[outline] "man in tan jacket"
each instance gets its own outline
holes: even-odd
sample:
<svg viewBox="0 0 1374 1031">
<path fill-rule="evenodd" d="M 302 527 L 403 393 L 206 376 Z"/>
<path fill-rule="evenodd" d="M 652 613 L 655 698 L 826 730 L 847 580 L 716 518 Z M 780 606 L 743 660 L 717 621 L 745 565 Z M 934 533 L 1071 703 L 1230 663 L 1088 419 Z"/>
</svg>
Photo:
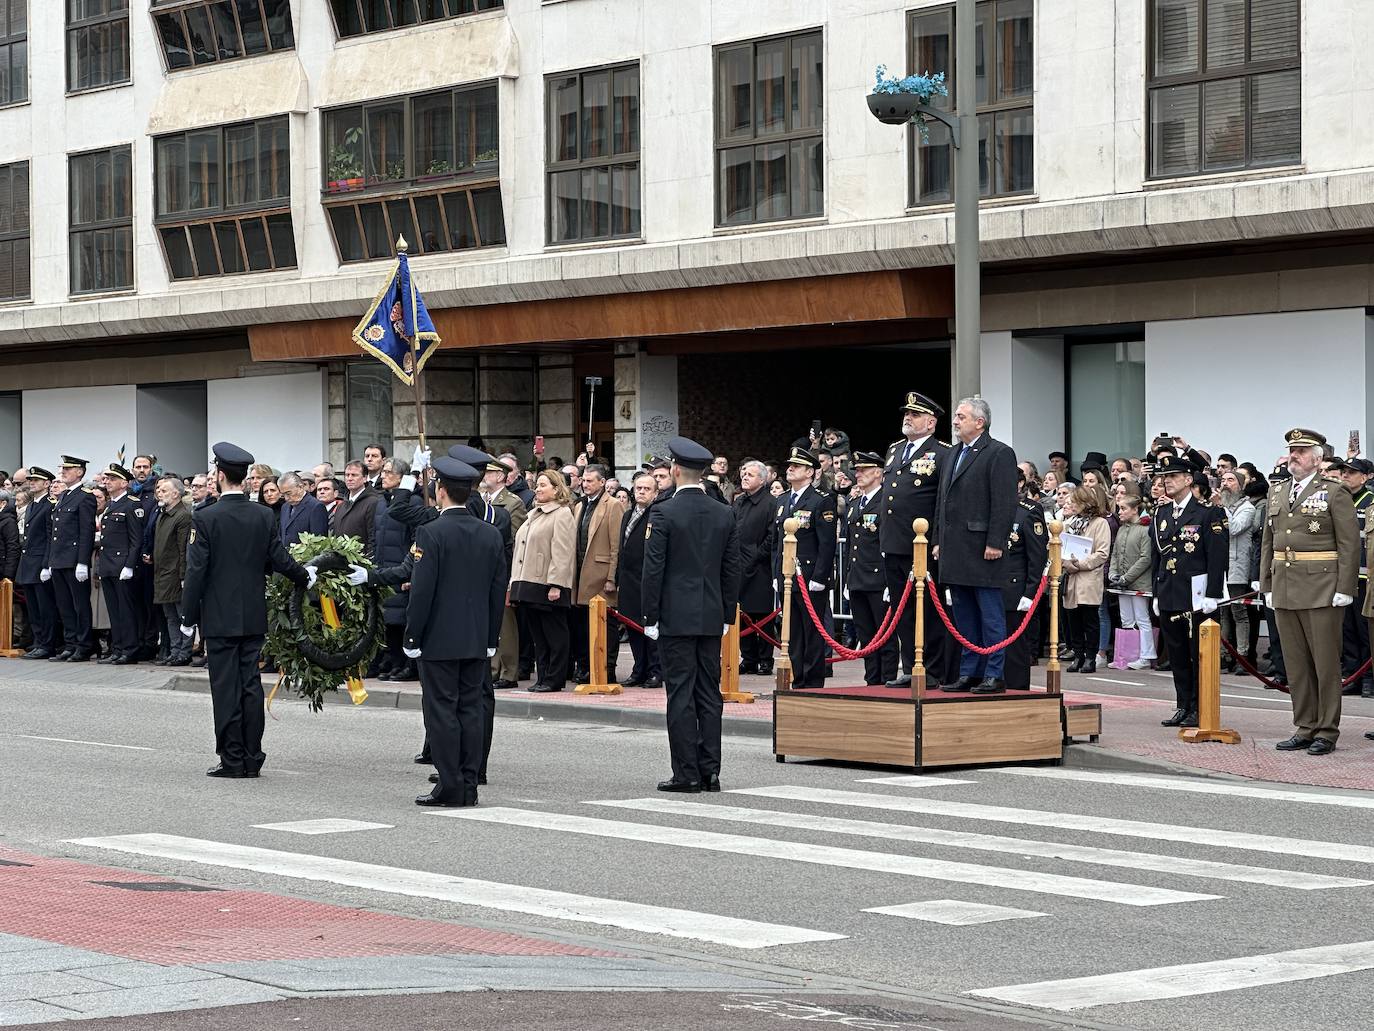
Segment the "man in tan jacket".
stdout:
<svg viewBox="0 0 1374 1031">
<path fill-rule="evenodd" d="M 509 603 L 504 608 L 498 652 L 491 662 L 494 690 L 512 689 L 518 685 L 518 673 L 520 641 L 515 609 Z M 505 509 L 510 516 L 512 537 L 518 533 L 528 516 L 528 512 L 521 500 L 506 488 L 506 480 L 512 469 L 497 459 L 486 464 L 481 485 L 481 494 L 491 505 Z"/>
<path fill-rule="evenodd" d="M 1305 750 L 1313 756 L 1333 752 L 1338 736 L 1342 694 L 1341 669 L 1343 608 L 1353 603 L 1361 559 L 1358 523 L 1350 493 L 1338 482 L 1323 479 L 1320 470 L 1326 438 L 1314 431 L 1297 427 L 1286 434 L 1291 480 L 1273 484 L 1267 496 L 1260 562 L 1260 589 L 1274 612 L 1284 651 L 1296 733 L 1275 747 L 1287 751 Z"/>
<path fill-rule="evenodd" d="M 620 543 L 620 530 L 625 508 L 605 491 L 609 473 L 602 465 L 590 464 L 582 472 L 583 497 L 575 504 L 573 512 L 577 528 L 576 583 L 570 618 L 574 681 L 585 682 L 589 672 L 588 607 L 596 595 L 602 595 L 611 607 L 617 602 L 616 580 Z M 618 654 L 618 625 L 613 632 L 608 618 L 607 635 L 607 678 L 614 679 L 615 659 Z"/>
</svg>

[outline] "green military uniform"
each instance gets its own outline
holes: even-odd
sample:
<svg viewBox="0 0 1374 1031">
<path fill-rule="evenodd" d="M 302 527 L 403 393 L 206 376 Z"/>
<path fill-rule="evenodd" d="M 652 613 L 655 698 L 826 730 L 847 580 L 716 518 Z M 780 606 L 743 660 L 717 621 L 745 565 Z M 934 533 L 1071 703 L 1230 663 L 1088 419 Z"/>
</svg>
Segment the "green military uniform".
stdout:
<svg viewBox="0 0 1374 1031">
<path fill-rule="evenodd" d="M 1315 472 L 1305 481 L 1283 481 L 1272 486 L 1267 497 L 1260 562 L 1260 590 L 1272 596 L 1292 701 L 1296 739 L 1338 740 L 1341 706 L 1341 650 L 1342 608 L 1335 605 L 1335 595 L 1354 598 L 1361 559 L 1358 525 L 1350 492 Z M 1314 431 L 1294 429 L 1285 437 L 1289 447 L 1320 447 L 1326 440 Z"/>
</svg>

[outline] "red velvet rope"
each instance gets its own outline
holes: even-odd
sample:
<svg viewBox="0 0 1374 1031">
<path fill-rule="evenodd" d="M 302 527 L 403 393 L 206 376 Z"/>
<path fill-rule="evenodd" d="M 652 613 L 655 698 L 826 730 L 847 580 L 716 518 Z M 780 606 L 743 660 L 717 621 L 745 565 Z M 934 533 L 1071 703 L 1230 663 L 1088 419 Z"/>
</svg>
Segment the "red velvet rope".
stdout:
<svg viewBox="0 0 1374 1031">
<path fill-rule="evenodd" d="M 1001 642 L 991 646 L 983 647 L 975 645 L 962 636 L 949 618 L 940 600 L 938 586 L 931 579 L 928 594 L 932 599 L 937 614 L 951 635 L 961 645 L 978 655 L 990 655 L 1007 647 L 1018 639 L 1026 630 L 1035 611 L 1045 592 L 1048 581 L 1048 577 L 1042 577 L 1030 608 L 1026 612 L 1020 625 L 1011 635 Z"/>
<path fill-rule="evenodd" d="M 644 634 L 644 627 L 628 617 L 624 616 L 614 608 L 607 607 L 607 613 L 624 625 L 636 632 Z"/>
<path fill-rule="evenodd" d="M 914 581 L 908 577 L 906 587 L 897 606 L 889 609 L 873 639 L 864 648 L 857 650 L 849 649 L 830 637 L 818 617 L 803 575 L 798 571 L 796 577 L 801 596 L 808 614 L 824 642 L 835 651 L 835 655 L 826 659 L 827 663 L 863 658 L 882 648 L 894 633 L 914 587 Z"/>
<path fill-rule="evenodd" d="M 773 641 L 766 633 L 763 628 L 774 620 L 782 611 L 780 607 L 756 622 L 752 621 L 746 614 L 740 613 L 747 627 L 741 631 L 741 638 L 757 633 L 776 647 L 778 642 Z"/>
<path fill-rule="evenodd" d="M 1221 644 L 1245 672 L 1257 679 L 1268 689 L 1289 693 L 1289 688 L 1261 674 L 1226 638 L 1222 636 Z M 1374 659 L 1366 661 L 1355 673 L 1342 681 L 1342 688 L 1346 687 L 1360 679 L 1374 664 Z"/>
</svg>

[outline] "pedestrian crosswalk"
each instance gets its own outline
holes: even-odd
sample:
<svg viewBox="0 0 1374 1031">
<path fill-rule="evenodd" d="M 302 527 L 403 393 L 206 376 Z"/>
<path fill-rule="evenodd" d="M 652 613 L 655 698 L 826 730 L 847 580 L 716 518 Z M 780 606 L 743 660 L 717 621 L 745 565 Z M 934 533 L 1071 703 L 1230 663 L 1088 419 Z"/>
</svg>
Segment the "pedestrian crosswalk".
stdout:
<svg viewBox="0 0 1374 1031">
<path fill-rule="evenodd" d="M 1078 948 L 1078 966 L 999 967 L 1002 978 L 976 967 L 978 981 L 956 985 L 965 995 L 1060 1012 L 1178 999 L 1374 970 L 1374 943 L 1336 936 L 1291 951 L 1247 950 L 1223 928 L 1289 898 L 1333 898 L 1335 906 L 1370 904 L 1372 845 L 1102 815 L 1083 785 L 1176 798 L 1231 795 L 1249 806 L 1348 805 L 1353 820 L 1370 807 L 1359 797 L 1160 776 L 1010 767 L 963 778 L 854 776 L 848 789 L 803 783 L 746 785 L 719 795 L 590 798 L 568 805 L 532 802 L 398 816 L 396 825 L 460 826 L 466 855 L 480 855 L 484 840 L 550 855 L 574 851 L 573 842 L 604 851 L 628 869 L 684 869 L 696 853 L 707 872 L 727 866 L 752 887 L 743 894 L 722 893 L 700 911 L 655 904 L 655 880 L 627 882 L 619 897 L 605 897 L 605 882 L 557 881 L 564 890 L 155 833 L 77 839 L 74 844 L 101 850 L 328 883 L 558 921 L 602 926 L 733 949 L 855 949 L 874 937 L 935 934 L 993 950 L 1016 934 Z M 1115 916 L 1125 947 L 1109 960 L 1076 939 L 1089 911 Z M 1162 955 L 1147 948 L 1172 934 L 1210 943 L 1211 954 L 1195 963 L 1157 965 Z M 1040 808 L 972 802 L 1005 776 L 1025 777 Z M 388 824 L 322 819 L 252 828 L 278 834 L 364 828 L 384 836 Z M 826 906 L 812 913 L 797 908 L 787 886 L 829 876 L 836 878 Z M 1131 812 L 1114 797 L 1108 812 Z"/>
</svg>

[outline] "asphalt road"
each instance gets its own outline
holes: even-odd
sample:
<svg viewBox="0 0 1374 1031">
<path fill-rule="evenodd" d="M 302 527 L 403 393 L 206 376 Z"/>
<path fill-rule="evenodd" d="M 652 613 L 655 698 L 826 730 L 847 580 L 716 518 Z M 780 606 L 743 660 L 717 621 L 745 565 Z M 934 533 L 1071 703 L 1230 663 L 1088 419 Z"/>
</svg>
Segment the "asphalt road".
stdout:
<svg viewBox="0 0 1374 1031">
<path fill-rule="evenodd" d="M 957 772 L 911 784 L 870 783 L 894 772 L 774 761 L 767 740 L 727 739 L 722 795 L 663 797 L 652 789 L 668 773 L 663 732 L 502 719 L 480 810 L 451 817 L 420 811 L 411 802 L 428 772 L 409 762 L 421 739 L 417 712 L 333 706 L 316 715 L 297 703 L 278 704 L 267 735 L 268 766 L 259 781 L 213 781 L 203 775 L 214 761 L 208 697 L 139 687 L 144 674 L 98 684 L 90 673 L 21 671 L 0 670 L 0 842 L 26 851 L 402 914 L 552 935 L 720 969 L 778 971 L 830 992 L 877 989 L 888 994 L 877 1005 L 912 1014 L 948 1004 L 973 1006 L 927 1026 L 989 1028 L 1017 1013 L 1054 1025 L 1163 1029 L 1367 1028 L 1374 972 L 1373 887 L 1346 881 L 1373 879 L 1374 809 L 1309 800 L 1370 797 L 1293 788 L 1296 800 L 1164 790 L 1154 786 L 1021 776 L 997 771 Z M 356 886 L 347 862 L 438 873 L 822 932 L 827 938 L 751 948 Z M 157 834 L 345 861 L 345 875 L 324 880 L 71 844 L 73 840 Z M 603 995 L 560 1006 L 521 996 L 508 1004 L 548 1027 L 664 1026 L 680 1019 L 596 1017 Z M 944 900 L 997 907 L 988 923 L 946 924 L 867 910 Z M 761 1028 L 788 1015 L 716 1008 L 720 996 L 700 996 L 689 1004 L 697 1026 Z M 305 836 L 256 826 L 335 817 L 385 825 L 385 829 Z M 1084 984 L 1066 980 L 1210 962 L 1204 967 Z M 445 1004 L 432 998 L 413 1002 L 415 1019 L 393 1025 L 423 1027 Z M 178 1027 L 219 1027 L 212 1013 L 178 1018 Z M 276 1011 L 248 1027 L 297 1026 Z M 508 1027 L 487 1009 L 472 1026 Z M 149 1017 L 120 1027 L 162 1027 L 169 1018 Z M 919 1020 L 846 1026 L 922 1026 Z M 1320 952 L 1253 960 L 1304 948 Z M 339 1015 L 331 1027 L 363 1026 Z M 688 809 L 645 809 L 667 801 Z M 1239 834 L 1278 836 L 1268 844 Z"/>
</svg>

